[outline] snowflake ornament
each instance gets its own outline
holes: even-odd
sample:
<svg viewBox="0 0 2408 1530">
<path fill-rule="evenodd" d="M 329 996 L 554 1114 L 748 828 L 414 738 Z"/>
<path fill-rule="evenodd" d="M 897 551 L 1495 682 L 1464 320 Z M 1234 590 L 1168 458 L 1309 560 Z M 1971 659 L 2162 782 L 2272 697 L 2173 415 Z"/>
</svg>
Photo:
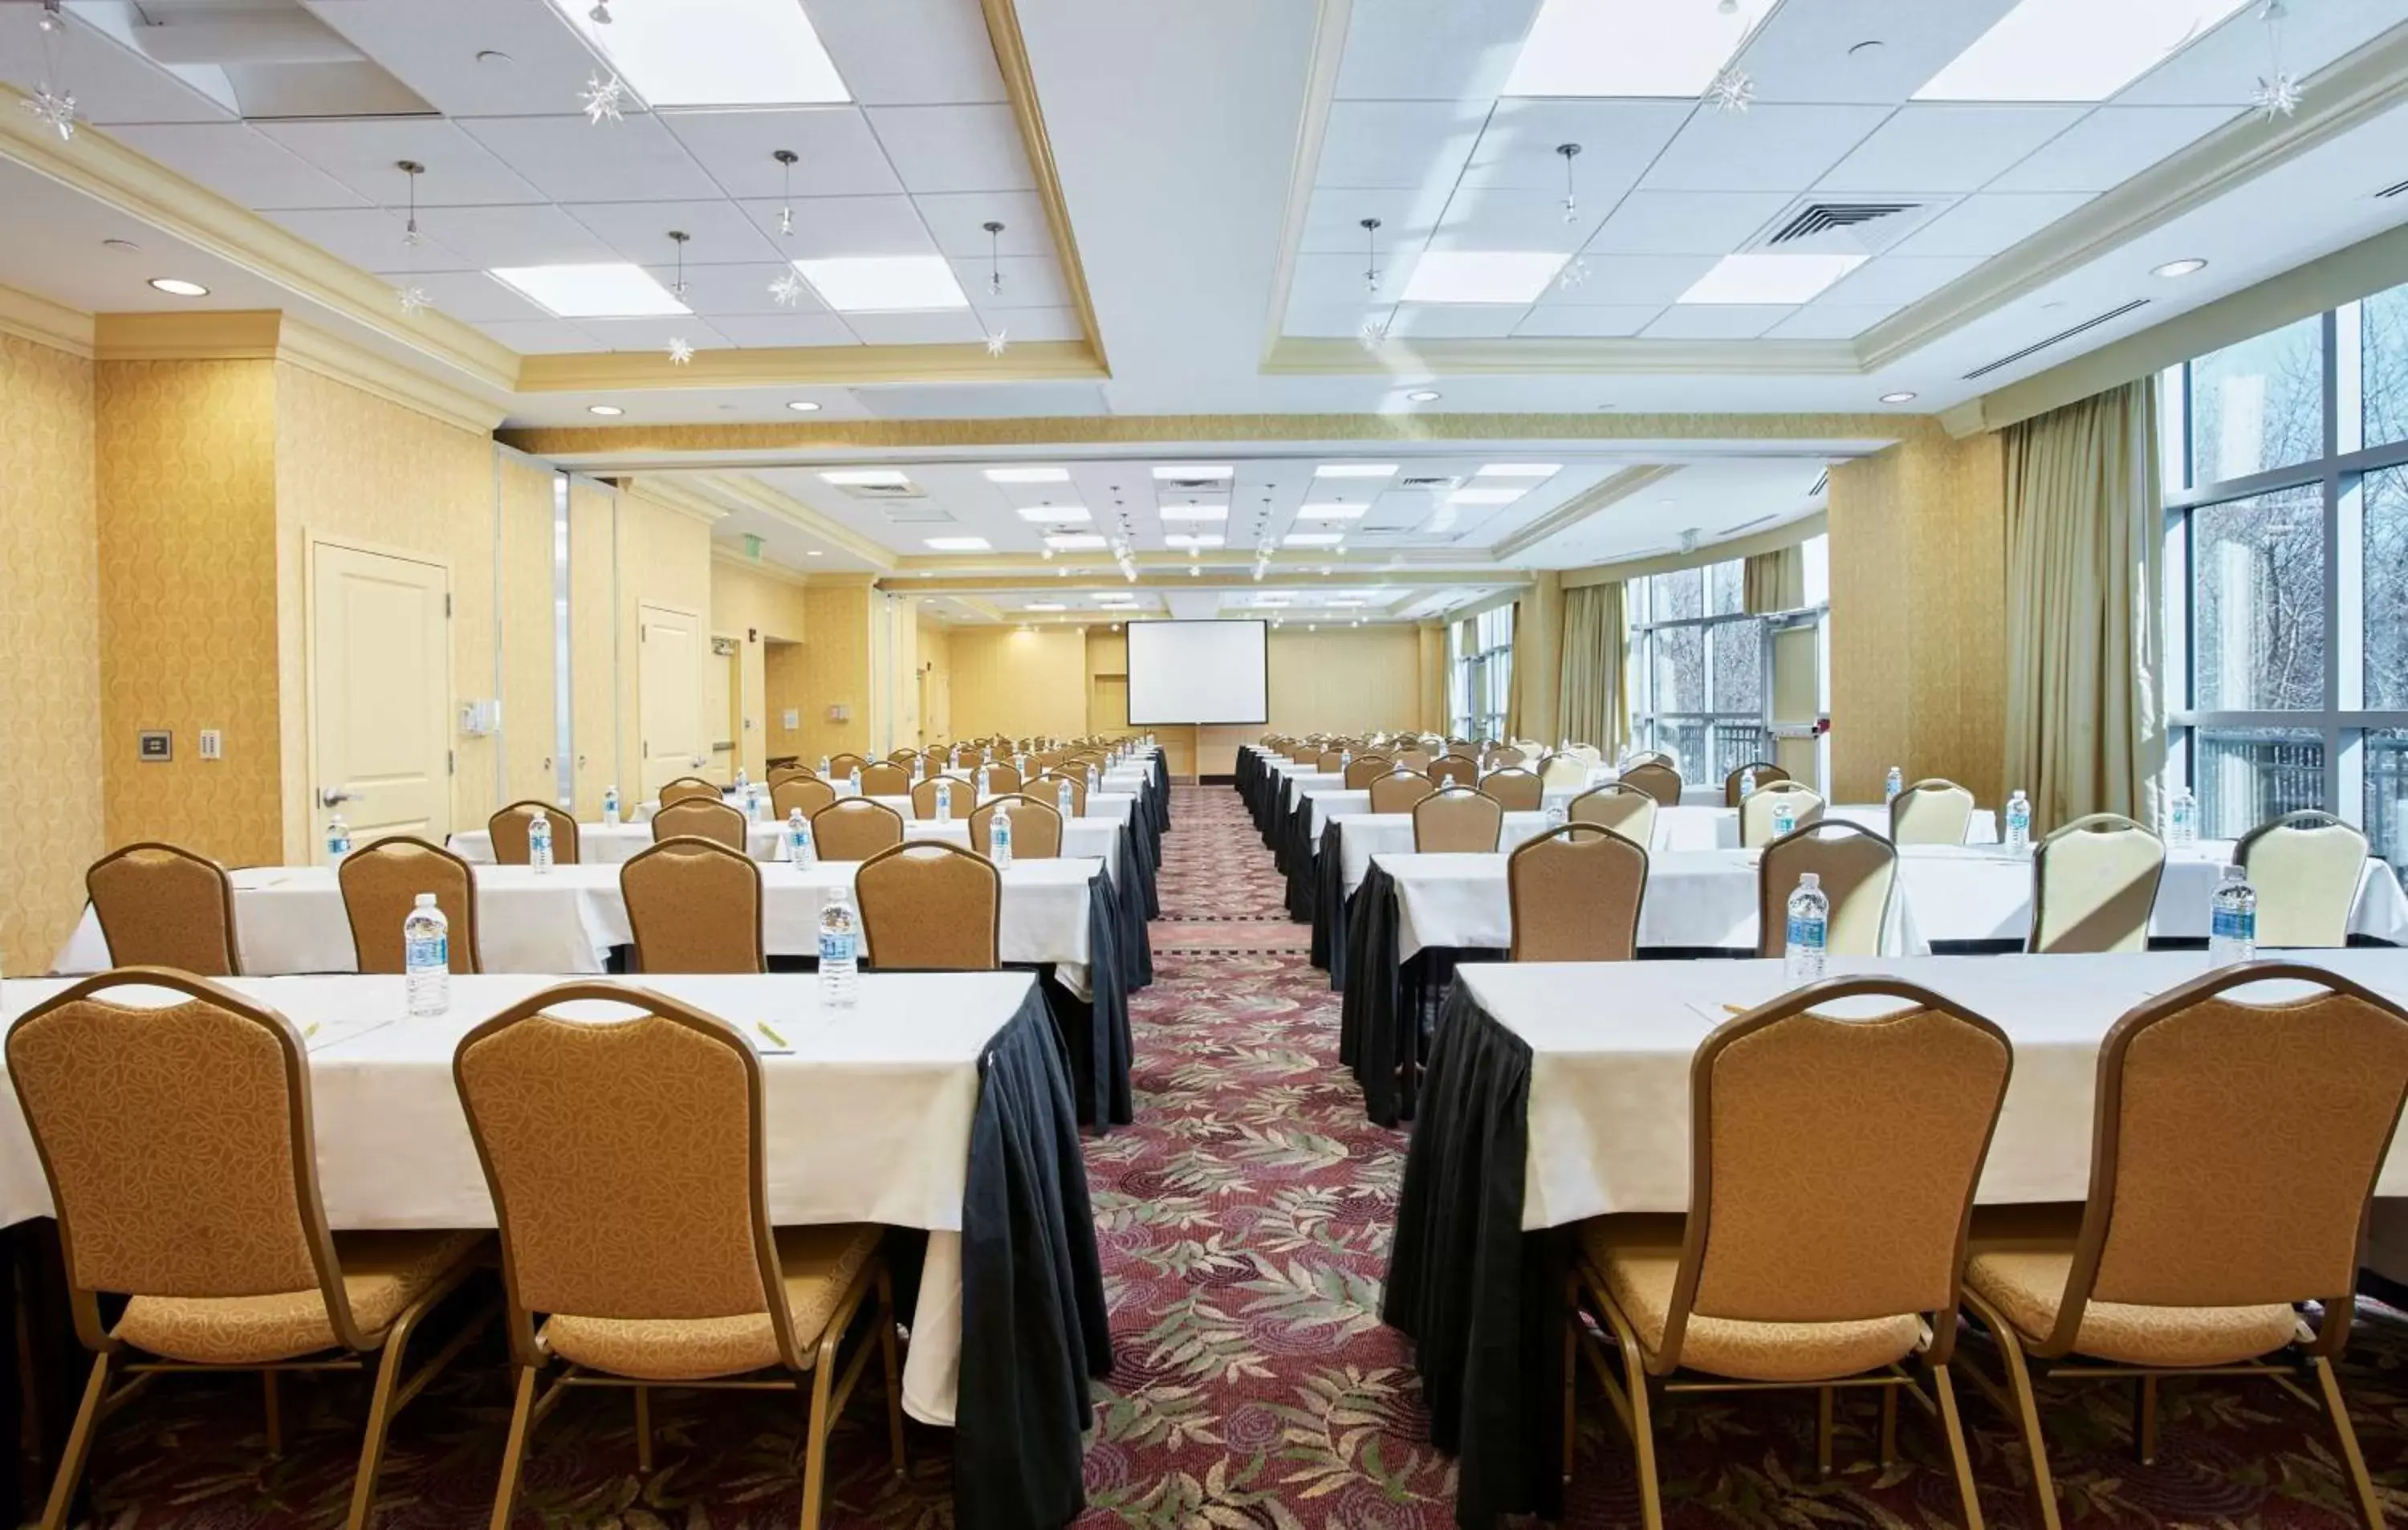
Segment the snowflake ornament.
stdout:
<svg viewBox="0 0 2408 1530">
<path fill-rule="evenodd" d="M 72 92 L 55 91 L 46 81 L 36 93 L 22 103 L 24 108 L 36 118 L 58 133 L 63 141 L 72 141 L 75 134 L 78 104 Z"/>
<path fill-rule="evenodd" d="M 781 307 L 796 307 L 804 293 L 804 284 L 796 273 L 790 269 L 772 280 L 768 285 L 768 293 Z"/>
<path fill-rule="evenodd" d="M 431 298 L 424 289 L 413 281 L 396 289 L 396 297 L 400 310 L 405 317 L 414 317 L 431 305 Z"/>
<path fill-rule="evenodd" d="M 591 75 L 580 97 L 583 111 L 594 125 L 623 121 L 626 86 L 614 73 L 606 80 L 596 75 Z"/>
<path fill-rule="evenodd" d="M 1564 266 L 1557 279 L 1557 285 L 1560 290 L 1569 291 L 1574 290 L 1584 284 L 1591 275 L 1591 269 L 1584 258 L 1576 256 Z"/>
<path fill-rule="evenodd" d="M 690 341 L 682 337 L 673 337 L 667 342 L 666 353 L 673 364 L 681 366 L 690 365 L 695 355 L 695 348 Z"/>
<path fill-rule="evenodd" d="M 1367 350 L 1375 350 L 1387 339 L 1389 329 L 1389 321 L 1376 317 L 1365 319 L 1358 331 L 1358 343 Z"/>
<path fill-rule="evenodd" d="M 1743 71 L 1729 69 L 1719 74 L 1708 87 L 1705 99 L 1715 109 L 1727 112 L 1745 112 L 1753 102 L 1756 88 L 1752 77 Z"/>
<path fill-rule="evenodd" d="M 2288 73 L 2278 70 L 2267 77 L 2260 77 L 2251 96 L 2251 106 L 2271 123 L 2276 117 L 2292 117 L 2301 101 L 2303 93 L 2298 80 Z"/>
<path fill-rule="evenodd" d="M 1006 353 L 1009 344 L 1008 330 L 999 329 L 986 336 L 984 343 L 987 354 L 991 357 L 1001 357 Z"/>
</svg>

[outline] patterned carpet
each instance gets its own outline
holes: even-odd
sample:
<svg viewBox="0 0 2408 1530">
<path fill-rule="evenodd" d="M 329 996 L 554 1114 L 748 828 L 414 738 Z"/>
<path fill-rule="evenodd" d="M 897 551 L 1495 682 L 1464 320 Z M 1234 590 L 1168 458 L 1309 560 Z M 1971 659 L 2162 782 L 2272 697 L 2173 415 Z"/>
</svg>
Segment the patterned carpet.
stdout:
<svg viewBox="0 0 2408 1530">
<path fill-rule="evenodd" d="M 1282 883 L 1232 791 L 1181 788 L 1164 845 L 1156 985 L 1133 999 L 1138 1124 L 1091 1141 L 1088 1154 L 1119 1356 L 1086 1456 L 1092 1509 L 1080 1524 L 1164 1530 L 1433 1530 L 1453 1521 L 1453 1464 L 1430 1448 L 1405 1344 L 1376 1317 L 1405 1137 L 1370 1125 L 1335 1057 L 1337 1000 L 1303 956 L 1305 931 L 1281 917 Z M 2210 1381 L 2167 1387 L 2159 1465 L 2131 1463 L 2127 1393 L 2100 1387 L 2053 1396 L 2046 1423 L 2070 1521 L 2117 1525 L 2334 1526 L 2353 1519 L 2329 1438 L 2315 1414 L 2273 1386 Z M 286 1455 L 263 1460 L 257 1388 L 167 1379 L 105 1426 L 93 1479 L 101 1516 L 114 1530 L 320 1526 L 340 1523 L 365 1395 L 351 1381 L 288 1382 Z M 799 1507 L 796 1405 L 770 1397 L 668 1394 L 655 1401 L 656 1469 L 638 1476 L 624 1398 L 572 1396 L 538 1435 L 519 1524 L 615 1530 L 793 1525 Z M 1936 1436 L 1908 1408 L 1898 1467 L 1872 1466 L 1873 1408 L 1862 1401 L 1842 1413 L 1839 1469 L 1827 1480 L 1812 1473 L 1812 1403 L 1802 1394 L 1680 1401 L 1658 1419 L 1669 1516 L 1681 1526 L 1942 1526 L 1959 1519 Z M 484 1346 L 398 1421 L 379 1523 L 466 1530 L 486 1517 L 509 1399 L 498 1351 Z M 839 1438 L 829 1526 L 936 1530 L 950 1523 L 946 1436 L 914 1425 L 908 1480 L 883 1475 L 874 1383 L 865 1385 Z M 2395 1512 L 2408 1513 L 2408 1318 L 2366 1304 L 2345 1377 L 2360 1433 Z M 1639 1522 L 1628 1445 L 1605 1426 L 1603 1400 L 1583 1390 L 1583 1451 L 1565 1523 L 1582 1529 Z M 1989 1524 L 2036 1524 L 2023 1453 L 2005 1420 L 1968 1387 L 1964 1403 Z"/>
</svg>

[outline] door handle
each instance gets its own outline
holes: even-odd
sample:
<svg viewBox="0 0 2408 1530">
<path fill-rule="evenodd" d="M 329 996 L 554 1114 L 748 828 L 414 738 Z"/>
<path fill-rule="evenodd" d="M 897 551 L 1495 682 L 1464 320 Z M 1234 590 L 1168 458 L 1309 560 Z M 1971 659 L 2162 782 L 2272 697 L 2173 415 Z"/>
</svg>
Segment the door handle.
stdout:
<svg viewBox="0 0 2408 1530">
<path fill-rule="evenodd" d="M 333 808 L 341 802 L 358 800 L 357 794 L 337 787 L 322 787 L 319 792 L 319 805 L 322 808 Z"/>
</svg>

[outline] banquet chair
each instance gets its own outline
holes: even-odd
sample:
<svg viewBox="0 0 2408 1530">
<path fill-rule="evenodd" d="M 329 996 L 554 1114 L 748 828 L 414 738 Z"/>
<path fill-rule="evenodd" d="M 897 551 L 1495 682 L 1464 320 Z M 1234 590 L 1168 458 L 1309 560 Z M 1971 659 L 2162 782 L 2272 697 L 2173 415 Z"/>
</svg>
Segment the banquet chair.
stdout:
<svg viewBox="0 0 2408 1530">
<path fill-rule="evenodd" d="M 1046 750 L 1038 751 L 1031 756 L 1031 766 L 1040 772 L 1052 771 L 1060 765 L 1066 757 L 1065 752 L 1059 750 Z"/>
<path fill-rule="evenodd" d="M 1543 790 L 1574 789 L 1584 787 L 1588 780 L 1589 764 L 1575 753 L 1559 751 L 1542 756 L 1537 768 Z"/>
<path fill-rule="evenodd" d="M 1573 1437 L 1577 1353 L 1586 1358 L 1636 1448 L 1642 1525 L 1658 1530 L 1664 1523 L 1652 1415 L 1675 1394 L 1793 1388 L 1817 1394 L 1816 1466 L 1830 1474 L 1837 1391 L 1871 1388 L 1882 1396 L 1878 1453 L 1885 1468 L 1895 1463 L 1898 1393 L 1907 1387 L 1940 1420 L 1968 1530 L 1983 1525 L 1951 1373 L 1973 1196 L 2012 1069 L 2012 1046 L 1998 1025 L 1929 990 L 1891 979 L 1863 978 L 1812 984 L 1723 1023 L 1703 1040 L 1690 1064 L 1690 1208 L 1682 1215 L 1602 1216 L 1579 1224 L 1565 1338 L 1565 1440 Z M 1844 1020 L 1813 1012 L 1816 1007 L 1860 995 L 1902 1003 L 1870 1019 Z M 1917 1357 L 1933 1394 L 1926 1397 L 1908 1359 Z M 1580 1317 L 1584 1304 L 1601 1320 L 1593 1334 Z"/>
<path fill-rule="evenodd" d="M 1676 767 L 1676 762 L 1670 754 L 1658 751 L 1633 751 L 1621 762 L 1625 769 L 1650 763 L 1658 764 L 1670 767 Z"/>
<path fill-rule="evenodd" d="M 888 762 L 902 765 L 908 771 L 910 765 L 919 758 L 919 751 L 913 748 L 906 747 L 891 751 L 887 758 Z"/>
<path fill-rule="evenodd" d="M 1609 829 L 1652 851 L 1658 804 L 1654 796 L 1633 786 L 1617 782 L 1600 785 L 1570 800 L 1567 809 L 1568 822 L 1589 823 Z"/>
<path fill-rule="evenodd" d="M 552 857 L 554 865 L 575 865 L 580 863 L 579 825 L 574 815 L 538 799 L 527 799 L 503 808 L 489 817 L 487 830 L 494 864 L 523 865 L 530 864 L 529 836 L 534 820 L 540 815 L 550 821 Z"/>
<path fill-rule="evenodd" d="M 1374 752 L 1358 755 L 1345 767 L 1343 784 L 1348 791 L 1368 789 L 1371 780 L 1394 768 L 1393 761 L 1389 756 Z"/>
<path fill-rule="evenodd" d="M 1007 764 L 992 764 L 988 768 L 988 784 L 990 792 L 998 794 L 1016 793 L 1021 790 L 1023 783 L 1022 774 L 1016 766 Z"/>
<path fill-rule="evenodd" d="M 660 840 L 629 859 L 620 869 L 619 881 L 640 970 L 645 973 L 757 973 L 765 970 L 762 879 L 759 866 L 746 854 L 710 838 L 681 836 Z"/>
<path fill-rule="evenodd" d="M 773 794 L 777 786 L 790 780 L 818 779 L 814 770 L 808 766 L 798 764 L 773 765 L 767 772 L 767 782 Z"/>
<path fill-rule="evenodd" d="M 1412 808 L 1415 853 L 1495 853 L 1501 839 L 1503 808 L 1496 799 L 1473 789 L 1450 787 L 1434 793 Z"/>
<path fill-rule="evenodd" d="M 1659 758 L 1649 758 L 1624 770 L 1620 777 L 1621 781 L 1647 793 L 1664 807 L 1680 806 L 1684 782 L 1678 771 Z"/>
<path fill-rule="evenodd" d="M 909 795 L 912 783 L 910 771 L 903 766 L 887 761 L 877 761 L 866 765 L 861 771 L 860 794 L 867 796 L 896 796 Z"/>
<path fill-rule="evenodd" d="M 943 841 L 924 840 L 892 847 L 867 859 L 856 874 L 855 890 L 870 965 L 878 971 L 998 969 L 1001 873 L 985 856 Z"/>
<path fill-rule="evenodd" d="M 122 967 L 78 983 L 28 1011 L 7 1034 L 7 1065 L 52 1196 L 76 1334 L 95 1357 L 41 1518 L 45 1530 L 64 1527 L 98 1423 L 119 1402 L 163 1372 L 262 1372 L 268 1456 L 282 1454 L 281 1373 L 373 1370 L 375 1379 L 346 1524 L 359 1530 L 369 1521 L 392 1415 L 415 1398 L 483 1329 L 477 1320 L 408 1376 L 402 1363 L 421 1319 L 473 1272 L 484 1239 L 478 1232 L 331 1232 L 319 1190 L 308 1066 L 302 1036 L 287 1019 L 202 978 L 154 967 Z M 115 989 L 168 989 L 179 1001 L 165 1007 L 114 1002 Z M 129 1297 L 112 1324 L 103 1323 L 100 1294 Z"/>
<path fill-rule="evenodd" d="M 1031 778 L 1022 789 L 1030 794 L 1037 795 L 1050 804 L 1054 802 L 1060 783 L 1068 781 L 1072 788 L 1073 816 L 1084 816 L 1088 793 L 1083 778 L 1067 771 L 1055 769 Z"/>
<path fill-rule="evenodd" d="M 681 836 L 699 836 L 723 845 L 739 854 L 749 854 L 749 821 L 742 811 L 716 798 L 710 800 L 694 799 L 665 805 L 654 813 L 650 824 L 655 843 Z"/>
<path fill-rule="evenodd" d="M 1632 960 L 1649 863 L 1647 849 L 1607 829 L 1569 822 L 1518 846 L 1507 859 L 1512 933 L 1510 959 L 1516 962 L 1590 962 Z"/>
<path fill-rule="evenodd" d="M 1570 745 L 1567 751 L 1582 759 L 1592 766 L 1602 765 L 1604 761 L 1604 752 L 1597 746 L 1577 741 Z"/>
<path fill-rule="evenodd" d="M 1803 825 L 1764 846 L 1759 865 L 1759 956 L 1779 957 L 1786 951 L 1786 905 L 1803 873 L 1814 873 L 1828 903 L 1826 951 L 1831 954 L 1869 955 L 1880 953 L 1882 935 L 1896 880 L 1897 852 L 1887 837 L 1845 820 L 1825 820 Z"/>
<path fill-rule="evenodd" d="M 1369 784 L 1369 809 L 1373 814 L 1412 812 L 1415 805 L 1439 792 L 1439 785 L 1426 776 L 1410 774 L 1398 770 L 1376 778 Z"/>
<path fill-rule="evenodd" d="M 1543 790 L 1541 777 L 1528 769 L 1518 766 L 1507 766 L 1490 771 L 1480 782 L 1480 791 L 1496 798 L 1507 811 L 1539 811 L 1542 805 Z"/>
<path fill-rule="evenodd" d="M 2323 968 L 2271 962 L 2226 967 L 2140 1004 L 2109 1030 L 2097 1059 L 2088 1194 L 2081 1207 L 2002 1209 L 1977 1219 L 1964 1299 L 2000 1350 L 2004 1388 L 1974 1373 L 2020 1427 L 2044 1525 L 2060 1523 L 2037 1408 L 2036 1381 L 2044 1378 L 2137 1380 L 2133 1439 L 2141 1461 L 2154 1461 L 2157 1445 L 2157 1384 L 2163 1376 L 2267 1376 L 2307 1402 L 2288 1377 L 2313 1372 L 2356 1500 L 2371 1530 L 2386 1523 L 2332 1367 L 2348 1338 L 2372 1191 L 2408 1094 L 2408 1009 Z M 2310 997 L 2258 1005 L 2236 996 L 2235 988 L 2276 979 L 2323 991 Z M 2312 1329 L 2298 1308 L 2313 1300 L 2323 1313 Z"/>
<path fill-rule="evenodd" d="M 2365 868 L 2369 842 L 2358 830 L 2331 815 L 2314 810 L 2288 813 L 2253 829 L 2238 842 L 2233 860 L 2246 870 L 2258 894 L 2257 939 L 2258 947 L 2340 947 L 2347 945 L 2350 918 Z"/>
<path fill-rule="evenodd" d="M 170 844 L 147 841 L 124 846 L 93 864 L 86 872 L 87 892 L 115 966 L 159 965 L 203 976 L 231 976 L 240 974 L 232 882 L 224 868 L 214 861 Z"/>
<path fill-rule="evenodd" d="M 1757 788 L 1778 781 L 1793 779 L 1788 771 L 1770 762 L 1756 761 L 1747 763 L 1727 773 L 1724 784 L 1724 806 L 1734 808 L 1742 805 L 1742 784 L 1748 771 L 1755 770 Z"/>
<path fill-rule="evenodd" d="M 1347 752 L 1336 748 L 1324 748 L 1319 751 L 1315 762 L 1317 770 L 1322 773 L 1337 773 L 1341 771 L 1347 759 Z"/>
<path fill-rule="evenodd" d="M 955 818 L 966 819 L 976 803 L 975 782 L 966 776 L 932 774 L 912 785 L 910 794 L 913 817 L 920 821 L 933 821 L 936 814 L 937 784 L 941 779 L 952 783 L 951 810 Z"/>
<path fill-rule="evenodd" d="M 1527 757 L 1520 749 L 1510 746 L 1499 746 L 1487 751 L 1483 757 L 1483 765 L 1491 770 L 1518 767 L 1526 764 Z"/>
<path fill-rule="evenodd" d="M 816 851 L 823 861 L 865 861 L 883 850 L 902 844 L 905 836 L 904 820 L 894 808 L 861 796 L 841 799 L 813 813 L 810 820 Z"/>
<path fill-rule="evenodd" d="M 996 807 L 1010 803 L 1014 859 L 1056 859 L 1062 855 L 1063 821 L 1053 804 L 1037 795 L 1013 794 L 994 796 L 968 814 L 969 846 L 982 855 L 991 854 L 990 829 Z"/>
<path fill-rule="evenodd" d="M 685 776 L 664 783 L 655 799 L 663 807 L 688 799 L 722 800 L 722 789 L 716 784 L 697 776 Z"/>
<path fill-rule="evenodd" d="M 833 785 L 815 777 L 804 776 L 789 778 L 773 785 L 770 792 L 772 816 L 782 823 L 796 808 L 801 809 L 807 819 L 837 799 Z"/>
<path fill-rule="evenodd" d="M 752 1047 L 724 1021 L 643 989 L 590 980 L 559 985 L 510 1007 L 468 1033 L 453 1054 L 453 1079 L 496 1212 L 515 1390 L 492 1523 L 509 1524 L 534 1428 L 570 1386 L 631 1388 L 638 1472 L 652 1471 L 651 1388 L 787 1389 L 808 1394 L 801 1526 L 815 1530 L 823 1519 L 829 1436 L 876 1349 L 882 1356 L 888 1444 L 897 1474 L 905 1464 L 892 1286 L 877 1224 L 770 1225 L 761 1066 Z M 545 1012 L 553 1006 L 598 1001 L 639 1010 L 632 1019 L 570 1022 Z M 871 1314 L 849 1363 L 839 1366 L 843 1342 L 866 1307 Z"/>
<path fill-rule="evenodd" d="M 1773 826 L 1777 810 L 1785 804 L 1793 814 L 1793 828 L 1801 827 L 1822 821 L 1826 805 L 1822 795 L 1804 784 L 1785 779 L 1759 787 L 1738 809 L 1742 848 L 1759 849 L 1774 838 Z"/>
<path fill-rule="evenodd" d="M 1424 773 L 1440 789 L 1459 786 L 1469 788 L 1476 786 L 1480 773 L 1477 760 L 1469 754 L 1449 753 L 1432 761 Z"/>
<path fill-rule="evenodd" d="M 337 876 L 355 949 L 356 970 L 362 974 L 405 972 L 403 926 L 420 893 L 432 893 L 448 922 L 448 965 L 453 975 L 480 972 L 475 874 L 467 862 L 447 850 L 413 836 L 392 835 L 351 853 L 338 864 Z"/>
<path fill-rule="evenodd" d="M 2146 950 L 2149 926 L 2166 858 L 2164 843 L 2143 825 L 2119 814 L 2102 813 L 2079 818 L 2050 834 L 2033 849 L 2033 914 L 2025 950 L 2033 952 L 2100 952 Z"/>
<path fill-rule="evenodd" d="M 860 754 L 849 751 L 832 755 L 829 762 L 828 776 L 832 781 L 846 781 L 853 771 L 865 768 L 870 762 Z"/>
<path fill-rule="evenodd" d="M 1975 803 L 1971 790 L 1941 778 L 1923 779 L 1904 787 L 1889 806 L 1890 837 L 1899 845 L 1964 845 Z"/>
</svg>

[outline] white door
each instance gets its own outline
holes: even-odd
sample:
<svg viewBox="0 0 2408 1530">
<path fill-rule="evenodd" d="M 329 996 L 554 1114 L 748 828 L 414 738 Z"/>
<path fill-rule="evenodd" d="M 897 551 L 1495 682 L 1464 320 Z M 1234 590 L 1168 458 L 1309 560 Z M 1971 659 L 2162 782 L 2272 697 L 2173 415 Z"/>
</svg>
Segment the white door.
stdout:
<svg viewBox="0 0 2408 1530">
<path fill-rule="evenodd" d="M 442 565 L 319 541 L 312 544 L 309 648 L 313 835 L 321 847 L 332 814 L 341 812 L 358 846 L 388 834 L 411 834 L 442 844 L 451 827 L 450 655 L 448 572 Z"/>
<path fill-rule="evenodd" d="M 698 622 L 695 614 L 647 605 L 639 608 L 638 714 L 643 796 L 654 797 L 663 783 L 685 775 L 701 773 L 709 759 L 699 690 Z"/>
<path fill-rule="evenodd" d="M 702 774 L 721 785 L 730 785 L 742 762 L 741 737 L 733 701 L 741 685 L 735 673 L 740 651 L 740 639 L 713 638 L 710 659 L 705 666 L 706 688 L 701 711 L 703 725 L 709 734 L 709 764 Z"/>
</svg>

